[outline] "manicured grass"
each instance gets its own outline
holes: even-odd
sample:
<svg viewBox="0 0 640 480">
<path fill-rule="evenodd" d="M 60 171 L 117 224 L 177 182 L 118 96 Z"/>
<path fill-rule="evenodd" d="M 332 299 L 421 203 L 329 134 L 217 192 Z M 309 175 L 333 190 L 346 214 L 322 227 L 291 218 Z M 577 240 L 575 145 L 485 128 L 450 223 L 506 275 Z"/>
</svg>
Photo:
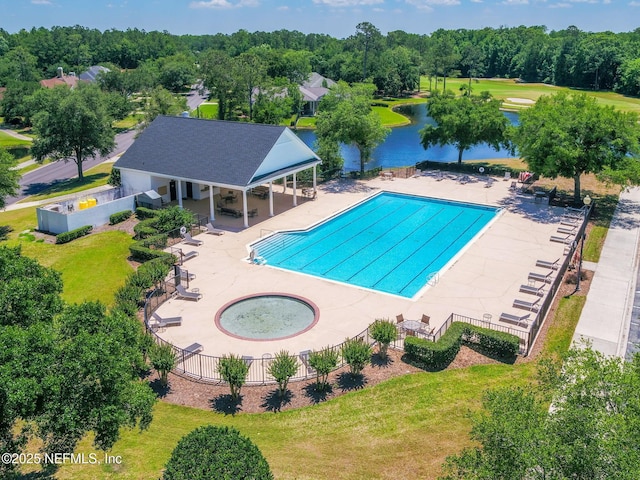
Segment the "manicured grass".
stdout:
<svg viewBox="0 0 640 480">
<path fill-rule="evenodd" d="M 582 310 L 586 301 L 586 296 L 572 296 L 560 298 L 555 318 L 547 333 L 543 350 L 543 353 L 547 355 L 560 355 L 567 351 L 571 344 L 572 338 Z"/>
<path fill-rule="evenodd" d="M 389 127 L 393 127 L 405 125 L 411 122 L 404 116 L 387 107 L 375 106 L 371 108 L 380 118 L 384 126 Z"/>
<path fill-rule="evenodd" d="M 27 147 L 31 147 L 32 141 L 19 139 L 1 130 L 0 131 L 0 147 L 7 149 L 20 146 Z"/>
<path fill-rule="evenodd" d="M 316 118 L 314 117 L 300 117 L 298 120 L 296 127 L 299 128 L 315 128 L 316 124 Z"/>
<path fill-rule="evenodd" d="M 566 87 L 558 87 L 541 83 L 517 83 L 512 79 L 481 79 L 477 81 L 472 81 L 472 93 L 478 94 L 483 91 L 488 91 L 496 98 L 503 100 L 510 97 L 521 98 L 536 100 L 543 95 L 551 95 L 559 91 L 578 92 L 584 92 L 597 98 L 601 104 L 614 106 L 617 110 L 632 111 L 640 113 L 640 98 L 634 98 L 611 92 L 570 89 Z M 458 88 L 463 85 L 468 85 L 468 78 L 446 78 L 447 89 L 457 94 L 461 93 Z M 428 90 L 429 86 L 429 81 L 427 77 L 421 77 L 421 89 Z M 438 85 L 438 90 L 442 91 L 442 80 L 440 79 Z M 435 82 L 431 82 L 434 89 L 435 89 Z"/>
<path fill-rule="evenodd" d="M 84 172 L 84 177 L 82 181 L 79 181 L 78 178 L 74 178 L 59 182 L 37 194 L 21 200 L 21 202 L 26 202 L 50 199 L 63 195 L 77 193 L 92 188 L 105 185 L 107 184 L 113 165 L 111 162 L 104 162 Z"/>
<path fill-rule="evenodd" d="M 533 379 L 533 364 L 515 365 L 487 365 L 434 373 L 422 373 L 396 378 L 371 388 L 363 389 L 312 407 L 278 413 L 225 415 L 162 403 L 156 405 L 153 424 L 147 432 L 125 431 L 110 454 L 123 456 L 123 465 L 113 468 L 91 465 L 64 465 L 55 477 L 59 480 L 74 479 L 141 479 L 157 478 L 179 439 L 198 426 L 206 424 L 231 425 L 249 437 L 262 451 L 277 479 L 357 479 L 436 478 L 446 456 L 470 444 L 468 437 L 470 423 L 466 413 L 479 408 L 483 391 L 500 386 L 523 384 Z M 90 439 L 85 439 L 76 451 L 87 454 L 91 452 Z"/>
<path fill-rule="evenodd" d="M 144 117 L 144 115 L 140 113 L 135 113 L 128 116 L 121 120 L 114 122 L 113 127 L 117 132 L 125 131 L 134 128 Z"/>
<path fill-rule="evenodd" d="M 200 118 L 213 119 L 217 119 L 218 113 L 218 103 L 202 103 L 194 110 L 192 110 L 191 115 L 193 117 Z"/>
</svg>

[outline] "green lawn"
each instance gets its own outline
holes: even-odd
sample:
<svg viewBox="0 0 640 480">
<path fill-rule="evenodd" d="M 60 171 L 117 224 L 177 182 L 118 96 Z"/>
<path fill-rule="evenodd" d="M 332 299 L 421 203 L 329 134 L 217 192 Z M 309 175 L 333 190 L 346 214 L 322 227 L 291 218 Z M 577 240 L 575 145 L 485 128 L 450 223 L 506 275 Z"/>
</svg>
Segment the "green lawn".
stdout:
<svg viewBox="0 0 640 480">
<path fill-rule="evenodd" d="M 477 81 L 472 81 L 472 93 L 479 93 L 487 90 L 496 98 L 503 100 L 510 97 L 521 98 L 536 100 L 543 95 L 550 95 L 559 91 L 580 91 L 564 87 L 560 87 L 539 83 L 517 83 L 511 79 L 481 79 Z M 628 97 L 617 93 L 583 90 L 584 92 L 597 98 L 599 102 L 605 105 L 611 105 L 621 110 L 628 111 L 640 112 L 640 98 Z M 468 85 L 468 78 L 447 78 L 446 84 L 448 90 L 458 93 L 461 85 Z M 421 77 L 421 90 L 429 90 L 429 81 L 427 77 Z M 442 80 L 440 78 L 437 89 L 442 90 Z M 431 84 L 435 88 L 435 81 Z"/>
<path fill-rule="evenodd" d="M 404 116 L 387 107 L 377 106 L 371 107 L 375 113 L 379 116 L 384 126 L 389 127 L 395 127 L 405 125 L 411 122 Z"/>
<path fill-rule="evenodd" d="M 531 363 L 516 366 L 490 365 L 433 373 L 422 373 L 396 378 L 385 383 L 348 394 L 331 401 L 302 409 L 278 413 L 226 415 L 179 406 L 160 403 L 155 408 L 153 423 L 147 432 L 126 431 L 110 453 L 123 456 L 123 464 L 117 468 L 89 465 L 66 465 L 57 473 L 56 479 L 141 479 L 158 478 L 162 468 L 179 439 L 194 428 L 204 424 L 230 425 L 251 438 L 263 452 L 277 479 L 322 479 L 435 478 L 446 456 L 469 444 L 468 435 L 470 424 L 466 413 L 479 407 L 483 391 L 497 386 L 516 385 L 531 381 L 534 369 Z M 81 453 L 93 452 L 88 438 L 76 450 Z"/>
<path fill-rule="evenodd" d="M 32 143 L 31 141 L 19 139 L 1 130 L 0 131 L 0 146 L 6 149 L 10 149 L 16 147 L 30 147 Z"/>
<path fill-rule="evenodd" d="M 196 118 L 217 119 L 218 115 L 218 103 L 212 103 L 207 102 L 200 105 L 195 109 L 191 111 L 191 116 Z"/>
</svg>

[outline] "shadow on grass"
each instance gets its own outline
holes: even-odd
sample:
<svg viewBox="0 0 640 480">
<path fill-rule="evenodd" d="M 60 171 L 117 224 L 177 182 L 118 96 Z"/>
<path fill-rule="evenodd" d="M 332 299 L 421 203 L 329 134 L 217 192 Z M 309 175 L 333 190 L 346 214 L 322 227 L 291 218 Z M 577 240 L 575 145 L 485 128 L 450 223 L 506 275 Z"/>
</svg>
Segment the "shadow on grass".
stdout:
<svg viewBox="0 0 640 480">
<path fill-rule="evenodd" d="M 51 468 L 49 470 L 37 472 L 33 472 L 21 474 L 15 478 L 22 480 L 53 480 L 55 477 L 55 469 Z"/>
<path fill-rule="evenodd" d="M 329 396 L 333 394 L 333 387 L 329 384 L 321 384 L 319 385 L 315 382 L 313 382 L 304 387 L 303 388 L 306 396 L 315 404 L 322 402 L 327 400 Z"/>
<path fill-rule="evenodd" d="M 83 176 L 82 182 L 78 178 L 63 180 L 55 180 L 49 183 L 35 183 L 28 185 L 24 192 L 27 195 L 43 195 L 41 196 L 67 193 L 73 193 L 71 191 L 79 189 L 85 186 L 89 187 L 91 185 L 109 177 L 109 173 L 103 172 Z"/>
<path fill-rule="evenodd" d="M 285 391 L 284 395 L 280 396 L 280 392 L 277 388 L 267 393 L 264 398 L 264 402 L 260 405 L 267 410 L 265 411 L 277 412 L 281 411 L 282 407 L 291 403 L 293 396 L 292 392 L 289 390 Z"/>
<path fill-rule="evenodd" d="M 343 372 L 338 375 L 337 380 L 338 387 L 344 392 L 348 391 L 357 390 L 361 389 L 365 387 L 367 383 L 366 377 L 362 374 L 353 374 L 349 372 Z"/>
<path fill-rule="evenodd" d="M 210 405 L 216 412 L 233 415 L 237 413 L 242 410 L 241 406 L 242 402 L 242 395 L 236 400 L 229 394 L 221 394 L 210 401 Z"/>
</svg>

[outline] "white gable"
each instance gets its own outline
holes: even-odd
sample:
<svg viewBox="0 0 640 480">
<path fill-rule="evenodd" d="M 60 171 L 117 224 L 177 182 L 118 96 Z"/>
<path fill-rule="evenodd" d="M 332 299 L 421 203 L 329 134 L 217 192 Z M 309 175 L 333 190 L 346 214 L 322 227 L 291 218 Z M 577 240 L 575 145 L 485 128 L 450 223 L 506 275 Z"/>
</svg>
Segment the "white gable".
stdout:
<svg viewBox="0 0 640 480">
<path fill-rule="evenodd" d="M 285 129 L 254 174 L 253 179 L 262 178 L 271 173 L 276 172 L 313 159 L 320 161 L 319 157 L 299 138 L 290 129 Z"/>
</svg>

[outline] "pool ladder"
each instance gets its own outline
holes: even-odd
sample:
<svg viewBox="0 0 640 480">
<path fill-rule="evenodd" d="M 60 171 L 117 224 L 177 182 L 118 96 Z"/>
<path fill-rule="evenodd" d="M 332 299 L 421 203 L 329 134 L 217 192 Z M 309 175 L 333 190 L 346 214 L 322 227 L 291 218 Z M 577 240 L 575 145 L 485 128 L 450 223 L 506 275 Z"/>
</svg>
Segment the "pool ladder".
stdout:
<svg viewBox="0 0 640 480">
<path fill-rule="evenodd" d="M 439 281 L 439 272 L 431 272 L 433 273 L 428 274 L 426 278 L 426 283 L 431 286 L 432 286 L 436 285 Z"/>
</svg>

